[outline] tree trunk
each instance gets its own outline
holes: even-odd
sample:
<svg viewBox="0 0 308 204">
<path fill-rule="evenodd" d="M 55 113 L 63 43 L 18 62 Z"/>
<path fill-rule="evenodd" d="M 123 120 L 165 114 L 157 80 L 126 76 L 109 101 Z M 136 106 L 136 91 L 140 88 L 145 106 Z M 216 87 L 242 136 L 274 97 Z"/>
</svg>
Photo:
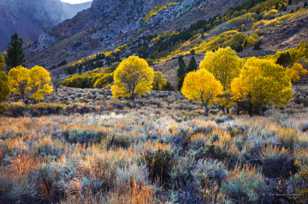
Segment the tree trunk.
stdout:
<svg viewBox="0 0 308 204">
<path fill-rule="evenodd" d="M 204 112 L 205 116 L 208 116 L 209 111 L 208 106 L 206 103 L 202 106 L 204 107 Z"/>
</svg>

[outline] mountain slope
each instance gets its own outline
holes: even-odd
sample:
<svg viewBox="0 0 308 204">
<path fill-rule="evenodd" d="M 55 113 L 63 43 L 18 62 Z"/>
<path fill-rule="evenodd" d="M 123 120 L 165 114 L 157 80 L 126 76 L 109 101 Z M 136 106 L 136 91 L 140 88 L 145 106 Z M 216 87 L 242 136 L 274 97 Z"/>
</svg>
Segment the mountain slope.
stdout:
<svg viewBox="0 0 308 204">
<path fill-rule="evenodd" d="M 72 19 L 64 22 L 53 29 L 53 35 L 56 43 L 51 42 L 51 46 L 31 54 L 29 64 L 41 64 L 48 67 L 56 77 L 64 78 L 71 74 L 89 71 L 101 67 L 108 67 L 115 68 L 120 60 L 130 55 L 138 55 L 147 59 L 155 69 L 164 73 L 167 77 L 172 86 L 176 86 L 177 80 L 176 69 L 178 65 L 178 56 L 183 56 L 187 64 L 193 52 L 198 63 L 203 58 L 206 51 L 215 50 L 220 47 L 230 47 L 237 51 L 242 57 L 271 55 L 278 51 L 297 46 L 304 41 L 308 41 L 307 25 L 308 21 L 308 10 L 306 0 L 293 1 L 290 6 L 288 0 L 261 0 L 236 2 L 235 6 L 223 0 L 212 2 L 208 0 L 206 6 L 197 1 L 191 1 L 192 5 L 186 12 L 182 12 L 181 8 L 186 8 L 183 4 L 189 0 L 175 2 L 162 1 L 158 4 L 153 1 L 149 9 L 147 3 L 138 8 L 139 12 L 133 13 L 135 7 L 128 8 L 129 3 L 125 5 L 124 10 L 113 10 L 119 7 L 112 8 L 105 13 L 94 10 L 105 11 L 106 5 L 97 6 L 94 4 L 91 8 L 80 13 Z M 125 19 L 118 11 L 128 12 L 138 20 Z M 217 9 L 212 13 L 210 8 L 222 8 L 223 1 L 227 6 L 222 9 Z M 200 11 L 208 11 L 207 15 L 200 15 Z M 108 15 L 109 12 L 113 14 L 109 19 Z M 146 7 L 145 13 L 140 11 Z M 221 15 L 215 15 L 219 11 Z M 303 63 L 307 67 L 308 63 Z M 97 0 L 93 3 L 100 2 Z M 112 27 L 112 31 L 108 32 Z"/>
<path fill-rule="evenodd" d="M 220 15 L 227 11 L 230 7 L 235 7 L 245 0 L 205 0 L 132 0 L 128 1 L 118 0 L 94 0 L 91 8 L 80 13 L 72 19 L 65 21 L 54 28 L 49 34 L 48 38 L 53 39 L 47 49 L 42 50 L 39 43 L 29 49 L 30 64 L 42 64 L 49 67 L 55 66 L 64 60 L 69 61 L 95 53 L 102 50 L 112 49 L 122 44 L 126 44 L 141 37 L 157 33 L 180 30 L 200 20 L 208 19 L 214 16 Z"/>
<path fill-rule="evenodd" d="M 63 3 L 59 0 L 33 0 L 29 1 L 19 0 L 0 0 L 0 50 L 5 49 L 9 40 L 11 35 L 15 32 L 19 33 L 26 41 L 36 40 L 40 34 L 45 32 L 53 26 L 61 22 L 66 19 L 71 18 L 75 15 L 80 11 L 86 9 L 91 5 L 89 3 L 78 5 L 72 5 Z"/>
</svg>

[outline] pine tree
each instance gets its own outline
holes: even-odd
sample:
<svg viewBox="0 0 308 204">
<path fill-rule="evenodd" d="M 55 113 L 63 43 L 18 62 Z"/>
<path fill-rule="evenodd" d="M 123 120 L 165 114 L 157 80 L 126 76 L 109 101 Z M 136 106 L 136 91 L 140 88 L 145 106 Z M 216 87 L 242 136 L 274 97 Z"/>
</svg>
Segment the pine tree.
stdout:
<svg viewBox="0 0 308 204">
<path fill-rule="evenodd" d="M 181 56 L 179 57 L 178 58 L 178 64 L 179 66 L 177 70 L 178 84 L 178 88 L 181 89 L 184 79 L 184 78 L 186 74 L 186 65 L 182 56 Z"/>
<path fill-rule="evenodd" d="M 190 73 L 189 72 L 197 70 L 198 66 L 197 62 L 195 58 L 195 54 L 196 53 L 192 52 L 192 55 L 189 63 L 186 70 L 186 73 Z"/>
<path fill-rule="evenodd" d="M 292 65 L 292 57 L 290 53 L 288 52 L 284 52 L 286 53 L 281 53 L 278 58 L 276 62 L 278 64 L 282 66 L 287 67 L 291 65 Z"/>
<path fill-rule="evenodd" d="M 8 67 L 8 69 L 21 65 L 23 65 L 23 64 L 25 61 L 23 50 L 23 40 L 19 37 L 17 33 L 16 33 L 11 36 L 11 40 L 9 46 L 7 50 L 6 63 Z"/>
</svg>

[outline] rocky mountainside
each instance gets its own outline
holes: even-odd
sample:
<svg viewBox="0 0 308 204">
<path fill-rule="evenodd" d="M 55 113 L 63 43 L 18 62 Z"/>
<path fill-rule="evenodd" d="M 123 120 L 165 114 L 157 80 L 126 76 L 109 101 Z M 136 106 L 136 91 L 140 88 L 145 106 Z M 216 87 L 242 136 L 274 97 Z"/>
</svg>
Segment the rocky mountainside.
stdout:
<svg viewBox="0 0 308 204">
<path fill-rule="evenodd" d="M 31 41 L 37 39 L 39 35 L 49 30 L 53 26 L 65 20 L 73 17 L 80 11 L 90 7 L 90 3 L 88 3 L 77 5 L 72 5 L 65 3 L 63 3 L 59 0 L 33 0 L 29 1 L 21 0 L 0 0 L 0 50 L 5 49 L 12 33 L 16 32 L 20 34 L 26 41 Z"/>
<path fill-rule="evenodd" d="M 64 60 L 69 61 L 95 53 L 102 50 L 113 49 L 120 45 L 128 43 L 144 36 L 151 35 L 157 33 L 181 30 L 200 20 L 204 20 L 219 15 L 221 15 L 229 9 L 237 6 L 245 0 L 145 0 L 132 0 L 128 1 L 120 0 L 94 0 L 91 8 L 79 13 L 77 16 L 60 24 L 52 29 L 48 36 L 44 36 L 44 41 L 38 42 L 33 46 L 29 50 L 30 63 L 37 64 L 42 64 L 49 67 L 55 66 Z"/>
</svg>

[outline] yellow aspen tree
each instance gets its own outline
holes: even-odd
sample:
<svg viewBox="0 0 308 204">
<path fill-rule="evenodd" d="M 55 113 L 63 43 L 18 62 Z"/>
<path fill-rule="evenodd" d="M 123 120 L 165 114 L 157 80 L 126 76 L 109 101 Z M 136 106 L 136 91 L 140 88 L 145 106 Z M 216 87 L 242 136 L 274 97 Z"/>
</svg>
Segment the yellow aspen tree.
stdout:
<svg viewBox="0 0 308 204">
<path fill-rule="evenodd" d="M 31 98 L 36 101 L 40 101 L 44 100 L 45 96 L 51 94 L 53 91 L 52 78 L 49 72 L 43 67 L 39 66 L 36 66 L 32 67 L 29 73 L 30 75 L 30 80 Z"/>
<path fill-rule="evenodd" d="M 217 97 L 223 93 L 223 87 L 219 81 L 208 71 L 204 69 L 199 69 L 199 70 L 188 73 L 184 80 L 184 82 L 182 88 L 182 94 L 188 99 L 192 101 L 199 102 L 201 103 L 204 108 L 205 112 L 205 114 L 208 114 L 208 106 L 215 103 L 215 100 L 217 100 Z"/>
<path fill-rule="evenodd" d="M 25 102 L 28 95 L 31 91 L 30 84 L 31 81 L 30 76 L 30 70 L 22 66 L 18 66 L 11 69 L 10 70 L 8 74 L 8 85 L 11 93 L 14 94 L 19 97 Z"/>
<path fill-rule="evenodd" d="M 242 67 L 241 59 L 234 50 L 233 50 L 229 47 L 227 48 L 221 48 L 214 52 L 211 51 L 207 52 L 204 58 L 201 62 L 200 65 L 200 69 L 205 69 L 212 73 L 216 79 L 220 81 L 223 86 L 224 90 L 227 91 L 230 89 L 231 81 L 236 77 L 239 75 L 241 67 Z"/>
<path fill-rule="evenodd" d="M 137 56 L 131 56 L 125 59 L 119 64 L 114 73 L 114 83 L 112 86 L 112 94 L 114 98 L 123 97 L 128 97 L 134 99 L 137 95 L 141 96 L 151 92 L 153 85 L 154 75 L 154 71 L 149 65 L 146 60 Z"/>
<path fill-rule="evenodd" d="M 292 97 L 292 86 L 290 78 L 287 75 L 283 67 L 269 60 L 254 58 L 249 58 L 246 62 L 238 78 L 234 79 L 231 84 L 231 89 L 232 95 L 234 100 L 238 102 L 244 101 L 248 101 L 251 105 L 253 110 L 257 111 L 264 107 L 269 106 L 273 106 L 282 107 L 288 104 L 288 103 Z"/>
</svg>

